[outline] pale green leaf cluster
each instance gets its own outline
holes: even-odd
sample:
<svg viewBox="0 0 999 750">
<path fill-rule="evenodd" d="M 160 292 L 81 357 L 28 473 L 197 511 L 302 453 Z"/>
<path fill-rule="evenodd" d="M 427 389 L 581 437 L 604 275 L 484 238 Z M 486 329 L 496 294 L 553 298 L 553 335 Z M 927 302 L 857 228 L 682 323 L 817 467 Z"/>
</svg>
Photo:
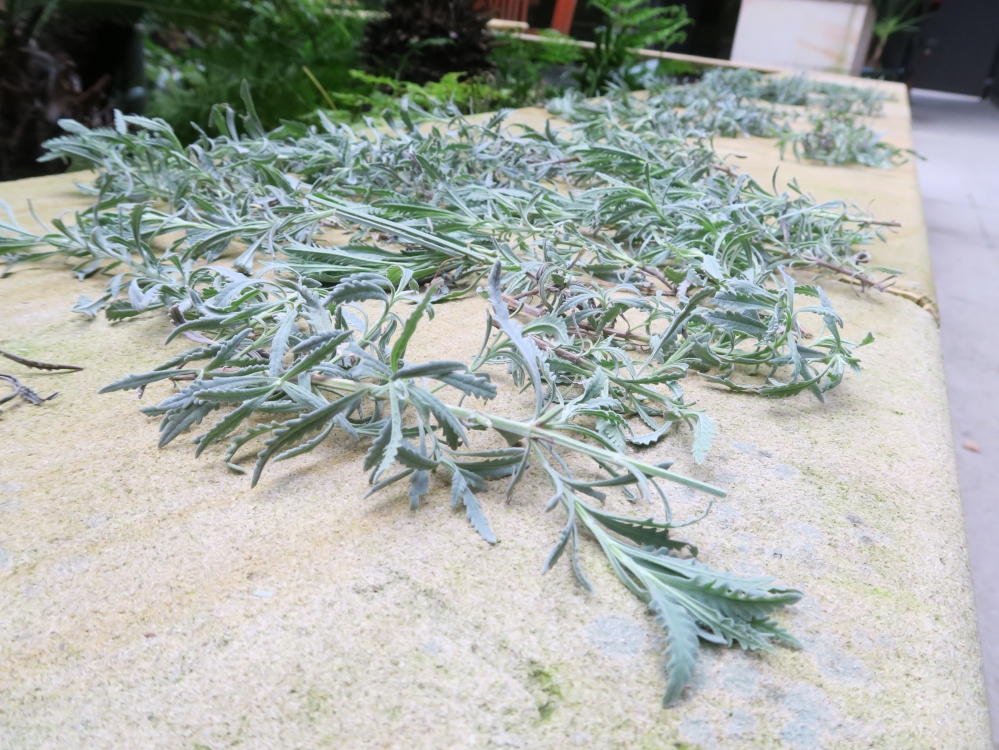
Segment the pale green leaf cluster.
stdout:
<svg viewBox="0 0 999 750">
<path fill-rule="evenodd" d="M 883 91 L 818 81 L 802 76 L 766 76 L 748 69 L 709 69 L 697 82 L 678 82 L 658 76 L 652 60 L 633 69 L 640 74 L 640 83 L 620 81 L 600 103 L 587 102 L 579 91 L 569 90 L 548 104 L 550 110 L 573 122 L 600 121 L 609 114 L 632 130 L 640 131 L 653 125 L 659 132 L 668 129 L 699 138 L 748 136 L 775 137 L 783 155 L 789 148 L 796 157 L 833 165 L 857 164 L 888 169 L 905 162 L 913 152 L 887 143 L 868 123 L 881 114 L 887 96 Z M 638 86 L 649 89 L 648 98 L 641 98 L 627 91 Z"/>
<path fill-rule="evenodd" d="M 450 487 L 451 503 L 488 543 L 498 540 L 481 495 L 498 479 L 513 494 L 528 471 L 542 471 L 553 488 L 546 509 L 562 508 L 568 520 L 543 568 L 550 569 L 567 550 L 579 583 L 590 590 L 578 553 L 582 529 L 596 537 L 623 583 L 649 605 L 668 635 L 669 700 L 675 699 L 691 674 L 700 640 L 759 648 L 790 639 L 768 616 L 801 594 L 714 571 L 689 559 L 697 549 L 669 536 L 675 525 L 663 482 L 674 482 L 719 497 L 724 491 L 640 458 L 640 451 L 684 426 L 692 431 L 692 457 L 704 462 L 718 427 L 683 396 L 682 380 L 698 373 L 732 390 L 783 398 L 808 390 L 820 399 L 859 366 L 854 344 L 842 338 L 842 321 L 818 285 L 795 282 L 791 270 L 862 277 L 867 254 L 857 248 L 878 236 L 873 219 L 840 203 L 819 203 L 797 188 L 770 191 L 717 158 L 703 133 L 678 125 L 671 110 L 618 97 L 599 105 L 573 101 L 576 125 L 538 129 L 508 124 L 504 113 L 481 119 L 402 106 L 400 122 L 359 131 L 325 121 L 320 128 L 291 123 L 265 133 L 246 94 L 247 116 L 221 106 L 215 112 L 219 134 L 183 148 L 163 121 L 119 115 L 114 129 L 92 131 L 66 122 L 67 135 L 50 143 L 51 154 L 97 169 L 94 206 L 38 235 L 5 221 L 0 253 L 10 265 L 57 253 L 73 261 L 79 277 L 107 276 L 106 292 L 96 300 L 81 298 L 75 310 L 114 321 L 163 309 L 174 326 L 169 338 L 186 337 L 196 344 L 152 370 L 115 381 L 104 391 L 140 390 L 169 379 L 177 388 L 144 413 L 160 418 L 160 446 L 194 431 L 195 453 L 223 448 L 227 466 L 259 481 L 266 466 L 311 452 L 338 434 L 367 445 L 363 465 L 374 492 L 404 481 L 414 510 L 441 480 Z M 490 302 L 482 348 L 466 361 L 418 361 L 409 357 L 411 338 L 436 307 L 477 291 Z M 618 488 L 631 502 L 662 503 L 665 522 L 638 522 L 598 509 L 580 498 L 602 503 Z M 485 408 L 495 396 L 497 365 L 530 395 L 527 417 Z M 492 432 L 505 447 L 473 446 L 475 432 Z"/>
</svg>

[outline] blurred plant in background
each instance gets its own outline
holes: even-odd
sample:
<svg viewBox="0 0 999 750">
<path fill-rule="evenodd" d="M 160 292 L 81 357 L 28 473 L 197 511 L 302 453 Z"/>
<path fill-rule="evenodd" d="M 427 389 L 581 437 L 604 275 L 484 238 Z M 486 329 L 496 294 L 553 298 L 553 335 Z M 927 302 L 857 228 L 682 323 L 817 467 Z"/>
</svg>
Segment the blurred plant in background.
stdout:
<svg viewBox="0 0 999 750">
<path fill-rule="evenodd" d="M 884 66 L 883 55 L 889 40 L 894 36 L 901 34 L 913 34 L 918 31 L 925 16 L 923 12 L 924 0 L 873 0 L 876 17 L 876 22 L 873 28 L 873 37 L 866 65 L 873 70 L 883 70 Z"/>
<path fill-rule="evenodd" d="M 692 23 L 684 5 L 650 6 L 643 0 L 589 0 L 591 6 L 596 6 L 606 14 L 607 22 L 596 30 L 595 47 L 582 54 L 583 67 L 576 77 L 580 87 L 586 96 L 594 96 L 607 90 L 608 85 L 617 80 L 634 89 L 641 85 L 637 81 L 629 81 L 628 77 L 640 74 L 644 67 L 632 73 L 637 59 L 632 50 L 639 49 L 665 49 L 686 39 L 684 28 Z"/>
<path fill-rule="evenodd" d="M 491 56 L 494 63 L 497 85 L 509 91 L 510 106 L 527 106 L 540 103 L 560 93 L 568 85 L 573 83 L 571 72 L 581 59 L 583 50 L 568 37 L 554 30 L 540 30 L 539 35 L 544 41 L 527 41 L 512 35 L 497 35 Z"/>
<path fill-rule="evenodd" d="M 356 122 L 369 113 L 376 117 L 386 114 L 394 114 L 399 111 L 403 97 L 420 108 L 431 109 L 443 104 L 452 103 L 462 112 L 481 111 L 510 105 L 509 92 L 495 87 L 477 77 L 469 78 L 458 72 L 448 73 L 438 81 L 429 81 L 424 85 L 387 76 L 377 76 L 358 70 L 350 70 L 349 74 L 355 85 L 355 91 L 328 91 L 317 78 L 313 82 L 327 103 L 328 108 L 322 108 L 326 116 L 333 120 Z"/>
<path fill-rule="evenodd" d="M 73 118 L 92 126 L 110 123 L 113 107 L 129 108 L 127 98 L 129 58 L 134 50 L 133 20 L 138 14 L 133 8 L 125 11 L 111 4 L 101 15 L 93 13 L 91 4 L 82 1 L 34 0 L 0 0 L 0 179 L 11 179 L 58 170 L 58 165 L 40 166 L 35 160 L 42 154 L 41 143 L 61 133 L 57 120 Z"/>
<path fill-rule="evenodd" d="M 319 109 L 334 121 L 349 122 L 399 111 L 402 96 L 424 109 L 451 104 L 466 113 L 540 104 L 570 87 L 581 86 L 589 96 L 606 90 L 612 82 L 639 89 L 657 75 L 685 72 L 669 66 L 637 62 L 631 48 L 666 47 L 685 38 L 682 29 L 691 23 L 682 6 L 645 7 L 645 0 L 590 0 L 608 19 L 594 50 L 586 50 L 554 31 L 541 31 L 542 41 L 530 41 L 513 34 L 489 31 L 481 0 L 0 0 L 0 180 L 58 171 L 57 163 L 37 164 L 41 143 L 60 134 L 58 120 L 69 117 L 92 127 L 111 124 L 113 109 L 165 119 L 183 143 L 194 142 L 202 128 L 210 131 L 210 112 L 217 103 L 238 101 L 243 80 L 250 85 L 264 128 L 276 128 L 284 119 L 316 122 Z"/>
<path fill-rule="evenodd" d="M 321 118 L 347 124 L 398 117 L 405 102 L 428 112 L 450 108 L 463 114 L 542 104 L 575 88 L 584 96 L 653 88 L 701 77 L 701 70 L 676 60 L 639 60 L 636 49 L 665 49 L 683 41 L 692 22 L 683 5 L 654 5 L 648 0 L 589 0 L 588 7 L 604 17 L 591 49 L 550 30 L 535 37 L 489 30 L 484 0 L 0 0 L 0 178 L 9 179 L 58 170 L 60 164 L 37 164 L 41 143 L 60 134 L 59 119 L 72 118 L 91 127 L 110 126 L 114 108 L 167 121 L 183 144 L 198 140 L 201 131 L 214 132 L 211 115 L 214 105 L 239 101 L 244 83 L 252 93 L 263 129 L 275 129 L 287 120 L 319 125 Z M 767 130 L 800 157 L 838 163 L 894 164 L 903 157 L 887 148 L 867 125 L 845 116 L 815 123 L 804 131 Z M 675 93 L 706 131 L 724 133 L 732 117 L 769 122 L 768 109 L 753 102 L 763 95 L 755 84 L 746 91 L 728 86 L 678 87 Z M 879 62 L 887 41 L 918 28 L 921 0 L 876 0 L 878 18 L 871 58 Z"/>
<path fill-rule="evenodd" d="M 370 71 L 421 84 L 440 80 L 449 73 L 461 73 L 470 76 L 491 72 L 494 66 L 490 59 L 491 37 L 486 25 L 489 17 L 479 10 L 474 0 L 387 0 L 384 17 L 372 20 L 365 29 L 363 49 L 365 65 Z"/>
<path fill-rule="evenodd" d="M 327 0 L 212 1 L 220 12 L 202 22 L 178 23 L 176 17 L 153 13 L 147 18 L 146 69 L 151 88 L 145 115 L 169 121 L 182 141 L 189 142 L 197 136 L 192 122 L 206 128 L 213 104 L 238 100 L 241 81 L 248 80 L 258 104 L 258 113 L 266 128 L 276 127 L 282 119 L 296 119 L 323 106 L 325 98 L 303 71 L 305 67 L 330 90 L 349 90 L 358 86 L 349 71 L 360 64 L 360 38 L 370 14 L 358 2 Z"/>
<path fill-rule="evenodd" d="M 489 58 L 494 70 L 471 77 L 464 72 L 449 72 L 439 79 L 421 84 L 398 77 L 374 75 L 360 70 L 350 70 L 351 88 L 330 89 L 310 70 L 306 71 L 327 106 L 322 108 L 326 116 L 335 121 L 357 122 L 365 115 L 379 117 L 384 113 L 398 114 L 403 97 L 422 108 L 431 110 L 450 103 L 463 113 L 483 112 L 508 107 L 514 108 L 540 104 L 559 93 L 572 82 L 567 70 L 581 56 L 579 47 L 569 42 L 558 43 L 563 35 L 546 30 L 547 43 L 525 41 L 513 35 L 499 33 L 495 36 Z M 553 71 L 558 80 L 547 80 Z"/>
</svg>

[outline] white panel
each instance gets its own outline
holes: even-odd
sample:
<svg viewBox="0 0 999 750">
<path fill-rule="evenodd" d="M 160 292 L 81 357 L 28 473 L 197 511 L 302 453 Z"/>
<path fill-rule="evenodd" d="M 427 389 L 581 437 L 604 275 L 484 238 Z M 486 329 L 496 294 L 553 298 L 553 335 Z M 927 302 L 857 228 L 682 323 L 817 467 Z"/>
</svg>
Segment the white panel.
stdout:
<svg viewBox="0 0 999 750">
<path fill-rule="evenodd" d="M 870 39 L 873 11 L 869 4 L 824 0 L 742 0 L 731 58 L 736 62 L 842 73 L 858 74 Z"/>
</svg>

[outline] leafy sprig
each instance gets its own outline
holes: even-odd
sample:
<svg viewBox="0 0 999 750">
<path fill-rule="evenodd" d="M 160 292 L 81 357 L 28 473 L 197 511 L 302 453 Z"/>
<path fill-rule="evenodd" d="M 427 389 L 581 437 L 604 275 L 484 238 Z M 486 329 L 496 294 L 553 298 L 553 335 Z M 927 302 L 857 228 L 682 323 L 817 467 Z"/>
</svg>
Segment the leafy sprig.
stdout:
<svg viewBox="0 0 999 750">
<path fill-rule="evenodd" d="M 548 104 L 550 110 L 574 122 L 601 121 L 609 113 L 632 131 L 685 132 L 699 137 L 752 135 L 776 139 L 783 158 L 789 147 L 794 156 L 832 165 L 858 164 L 887 169 L 905 162 L 915 152 L 886 143 L 864 118 L 878 117 L 888 96 L 882 91 L 811 80 L 803 76 L 766 76 L 747 69 L 709 70 L 697 82 L 675 82 L 645 68 L 640 83 L 623 81 L 607 90 L 606 100 L 594 105 L 584 101 L 580 92 L 570 90 Z M 640 99 L 627 92 L 629 88 L 648 88 L 648 99 Z"/>
<path fill-rule="evenodd" d="M 883 286 L 863 272 L 867 254 L 856 250 L 883 230 L 871 217 L 838 203 L 818 203 L 793 184 L 783 194 L 768 190 L 718 159 L 702 132 L 676 127 L 675 113 L 620 96 L 598 105 L 574 100 L 557 105 L 576 123 L 570 128 L 509 126 L 503 114 L 477 119 L 405 105 L 387 130 L 355 130 L 324 121 L 321 128 L 290 123 L 265 133 L 247 93 L 242 133 L 232 108 L 215 109 L 220 134 L 183 149 L 163 122 L 119 115 L 115 129 L 93 131 L 68 123 L 69 135 L 51 143 L 52 154 L 98 169 L 94 208 L 37 235 L 5 222 L 0 251 L 10 265 L 56 253 L 73 260 L 78 276 L 108 275 L 105 295 L 79 301 L 75 310 L 115 321 L 163 308 L 175 326 L 169 339 L 185 336 L 196 344 L 153 370 L 119 379 L 104 391 L 140 389 L 169 379 L 179 389 L 144 412 L 161 418 L 161 446 L 196 428 L 195 453 L 225 445 L 225 462 L 235 471 L 250 472 L 255 485 L 268 465 L 313 451 L 336 432 L 370 441 L 363 464 L 374 492 L 406 479 L 410 506 L 417 508 L 436 475 L 447 479 L 453 504 L 486 541 L 497 540 L 479 497 L 491 481 L 503 479 L 510 495 L 530 469 L 543 471 L 554 489 L 547 508 L 562 508 L 568 520 L 544 568 L 549 569 L 568 548 L 579 581 L 589 589 L 578 555 L 580 532 L 594 534 L 624 584 L 650 606 L 667 632 L 670 678 L 666 699 L 674 700 L 692 671 L 699 638 L 760 649 L 789 638 L 767 617 L 801 594 L 721 574 L 689 561 L 693 546 L 669 537 L 676 525 L 661 482 L 679 483 L 718 497 L 724 492 L 635 455 L 683 424 L 691 429 L 693 458 L 704 461 L 717 428 L 713 420 L 685 400 L 681 381 L 694 372 L 734 390 L 781 398 L 807 390 L 821 398 L 859 364 L 854 345 L 841 337 L 842 322 L 818 286 L 792 280 L 790 270 L 840 274 Z M 491 305 L 482 350 L 470 361 L 413 362 L 406 357 L 414 331 L 434 307 L 474 291 Z M 534 399 L 530 417 L 514 418 L 484 407 L 497 394 L 489 370 L 503 364 Z M 662 503 L 665 522 L 631 522 L 597 508 L 608 488 L 620 488 L 629 500 Z M 469 436 L 490 431 L 506 448 L 472 446 Z M 823 326 L 816 336 L 805 329 L 809 316 Z M 232 267 L 218 262 L 234 251 Z"/>
<path fill-rule="evenodd" d="M 801 596 L 797 591 L 771 588 L 768 580 L 742 580 L 713 570 L 678 554 L 697 554 L 692 545 L 671 539 L 672 513 L 660 481 L 674 482 L 721 497 L 722 490 L 670 471 L 669 464 L 648 464 L 626 453 L 624 444 L 586 426 L 593 420 L 620 424 L 621 402 L 611 396 L 610 378 L 598 367 L 571 401 L 549 408 L 540 371 L 549 364 L 531 336 L 510 319 L 501 286 L 501 263 L 494 264 L 488 293 L 503 341 L 478 362 L 505 356 L 523 368 L 536 398 L 532 416 L 519 420 L 445 401 L 435 393 L 444 387 L 471 399 L 491 400 L 497 392 L 487 373 L 457 361 L 408 362 L 404 356 L 423 314 L 431 313 L 436 284 L 418 297 L 408 289 L 408 274 L 397 287 L 385 277 L 359 275 L 346 279 L 333 294 L 319 301 L 303 289 L 290 290 L 264 316 L 268 323 L 216 319 L 199 330 L 215 334 L 215 343 L 186 350 L 149 372 L 125 377 L 103 388 L 102 393 L 145 387 L 160 380 L 189 381 L 184 387 L 143 413 L 161 416 L 161 447 L 221 410 L 227 413 L 194 440 L 197 454 L 224 440 L 230 440 L 225 459 L 232 468 L 244 472 L 235 455 L 252 440 L 260 445 L 251 477 L 255 485 L 268 462 L 286 460 L 312 451 L 337 428 L 354 439 L 373 437 L 363 463 L 374 493 L 408 478 L 410 506 L 415 510 L 429 490 L 432 474 L 450 475 L 452 506 L 463 509 L 472 527 L 490 544 L 498 541 L 477 494 L 495 480 L 508 479 L 506 494 L 512 494 L 532 462 L 543 469 L 555 489 L 547 508 L 564 507 L 569 519 L 543 569 L 547 572 L 570 545 L 573 567 L 582 586 L 592 591 L 579 560 L 579 521 L 597 539 L 621 580 L 652 609 L 668 636 L 669 682 L 664 702 L 674 702 L 692 672 L 700 638 L 751 648 L 771 648 L 771 639 L 794 643 L 767 615 Z M 643 522 L 604 512 L 579 500 L 581 494 L 603 503 L 607 489 L 617 487 L 663 505 L 667 523 Z M 471 450 L 468 431 L 494 430 L 509 446 L 490 450 Z M 568 457 L 587 458 L 606 476 L 600 480 L 578 480 Z M 380 301 L 381 314 L 360 326 L 360 302 Z M 416 302 L 404 324 L 393 309 L 402 302 Z"/>
</svg>

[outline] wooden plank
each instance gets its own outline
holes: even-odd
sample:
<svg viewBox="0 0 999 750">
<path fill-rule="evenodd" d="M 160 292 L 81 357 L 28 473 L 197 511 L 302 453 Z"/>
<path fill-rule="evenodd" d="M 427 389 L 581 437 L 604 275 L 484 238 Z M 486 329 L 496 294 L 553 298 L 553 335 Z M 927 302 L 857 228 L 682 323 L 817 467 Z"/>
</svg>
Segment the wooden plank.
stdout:
<svg viewBox="0 0 999 750">
<path fill-rule="evenodd" d="M 663 59 L 683 61 L 699 66 L 710 67 L 716 66 L 720 67 L 743 68 L 773 73 L 788 72 L 790 69 L 773 66 L 740 64 L 727 60 L 670 52 L 646 49 L 631 49 L 630 52 L 643 59 Z M 513 35 L 520 39 L 539 43 L 562 44 L 573 44 L 585 49 L 594 49 L 596 45 L 592 42 L 570 39 L 566 40 L 546 38 L 537 34 L 520 33 Z"/>
<path fill-rule="evenodd" d="M 577 0 L 556 0 L 556 2 L 550 27 L 566 35 L 570 33 L 577 3 Z"/>
</svg>

